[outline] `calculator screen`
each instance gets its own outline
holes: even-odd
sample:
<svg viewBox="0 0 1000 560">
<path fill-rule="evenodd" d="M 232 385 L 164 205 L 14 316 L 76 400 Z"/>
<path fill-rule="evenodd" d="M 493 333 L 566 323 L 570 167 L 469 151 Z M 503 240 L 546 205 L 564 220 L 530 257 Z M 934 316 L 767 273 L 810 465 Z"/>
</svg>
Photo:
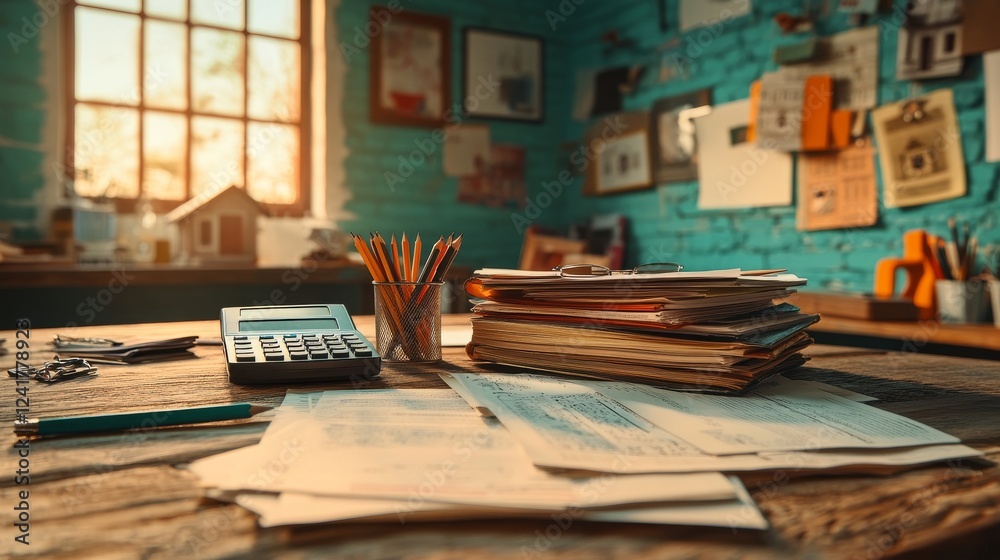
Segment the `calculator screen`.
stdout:
<svg viewBox="0 0 1000 560">
<path fill-rule="evenodd" d="M 296 318 L 294 319 L 276 319 L 252 321 L 239 321 L 239 328 L 240 332 L 287 332 L 325 330 L 337 330 L 341 327 L 335 318 L 311 319 L 306 319 Z"/>
</svg>

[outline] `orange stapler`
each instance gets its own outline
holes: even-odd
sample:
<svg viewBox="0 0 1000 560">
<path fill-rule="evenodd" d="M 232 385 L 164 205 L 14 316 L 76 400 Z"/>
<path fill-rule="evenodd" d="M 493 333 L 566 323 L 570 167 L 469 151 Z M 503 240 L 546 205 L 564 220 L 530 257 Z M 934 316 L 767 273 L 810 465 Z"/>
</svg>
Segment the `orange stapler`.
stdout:
<svg viewBox="0 0 1000 560">
<path fill-rule="evenodd" d="M 938 275 L 935 268 L 935 263 L 928 233 L 923 230 L 913 230 L 905 233 L 903 237 L 903 258 L 892 257 L 880 259 L 877 264 L 875 272 L 874 295 L 878 298 L 891 298 L 895 296 L 897 271 L 901 269 L 906 272 L 907 280 L 901 296 L 913 301 L 921 319 L 935 318 L 937 311 L 936 307 L 935 284 Z"/>
</svg>

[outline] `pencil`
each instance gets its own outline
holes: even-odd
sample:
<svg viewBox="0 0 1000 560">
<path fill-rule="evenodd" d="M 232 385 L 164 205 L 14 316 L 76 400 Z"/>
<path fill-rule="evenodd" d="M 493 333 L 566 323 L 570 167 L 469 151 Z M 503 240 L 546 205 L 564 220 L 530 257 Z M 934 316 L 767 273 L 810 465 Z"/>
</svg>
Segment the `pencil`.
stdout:
<svg viewBox="0 0 1000 560">
<path fill-rule="evenodd" d="M 395 233 L 391 237 L 390 247 L 391 249 L 391 257 L 392 261 L 391 264 L 394 274 L 396 274 L 398 280 L 405 280 L 402 275 L 401 270 L 402 270 Z"/>
<path fill-rule="evenodd" d="M 455 239 L 449 247 L 437 270 L 433 282 L 442 282 L 448 270 L 454 261 L 461 244 L 462 235 L 459 235 L 459 237 Z"/>
<path fill-rule="evenodd" d="M 254 405 L 245 402 L 240 403 L 113 414 L 103 414 L 40 419 L 31 419 L 15 422 L 14 430 L 17 435 L 36 435 L 40 436 L 81 434 L 124 431 L 139 428 L 200 423 L 246 418 L 271 409 L 271 407 Z"/>
<path fill-rule="evenodd" d="M 420 262 L 422 248 L 422 244 L 419 232 L 415 240 L 412 259 L 413 260 L 410 271 L 410 277 L 411 281 L 416 281 L 418 277 Z"/>
<path fill-rule="evenodd" d="M 422 283 L 427 282 L 432 270 L 440 255 L 444 245 L 444 238 L 440 237 L 438 241 L 433 245 L 431 250 L 418 277 L 417 282 Z"/>
<path fill-rule="evenodd" d="M 404 232 L 401 239 L 402 251 L 402 256 L 401 265 L 403 280 L 406 281 L 412 281 L 411 275 L 411 266 L 409 242 L 405 232 Z"/>
</svg>

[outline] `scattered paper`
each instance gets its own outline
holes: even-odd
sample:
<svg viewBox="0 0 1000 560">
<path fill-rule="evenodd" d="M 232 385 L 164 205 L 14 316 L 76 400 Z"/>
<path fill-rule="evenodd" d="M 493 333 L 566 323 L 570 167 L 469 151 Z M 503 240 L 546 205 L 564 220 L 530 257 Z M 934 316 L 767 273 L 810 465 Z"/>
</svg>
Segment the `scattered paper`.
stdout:
<svg viewBox="0 0 1000 560">
<path fill-rule="evenodd" d="M 703 209 L 781 206 L 792 204 L 792 157 L 786 153 L 766 150 L 747 141 L 746 134 L 750 119 L 750 101 L 743 100 L 713 107 L 712 113 L 694 119 L 699 153 L 698 163 L 699 193 L 698 208 Z"/>
<path fill-rule="evenodd" d="M 453 390 L 409 390 L 325 391 L 308 416 L 295 411 L 295 422 L 282 424 L 280 432 L 265 434 L 260 444 L 195 462 L 190 469 L 201 477 L 204 484 L 220 489 L 305 493 L 323 496 L 427 501 L 517 509 L 561 510 L 572 507 L 609 507 L 629 504 L 708 500 L 734 500 L 737 494 L 730 481 L 718 474 L 619 476 L 610 486 L 600 477 L 568 477 L 551 474 L 535 467 L 509 433 L 496 420 L 480 417 Z"/>
<path fill-rule="evenodd" d="M 536 465 L 557 468 L 621 472 L 687 472 L 705 470 L 743 471 L 782 468 L 824 468 L 849 465 L 894 465 L 982 455 L 976 450 L 957 444 L 956 438 L 913 421 L 792 380 L 777 378 L 744 397 L 724 397 L 669 391 L 625 383 L 572 381 L 536 375 L 472 374 L 455 373 L 442 376 L 449 385 L 460 384 L 486 406 L 518 440 Z"/>
<path fill-rule="evenodd" d="M 717 25 L 721 25 L 751 12 L 751 0 L 681 0 L 679 9 L 680 31 L 684 32 L 701 27 Z"/>
<path fill-rule="evenodd" d="M 986 161 L 1000 161 L 1000 50 L 985 53 L 983 57 L 986 106 L 985 126 L 986 130 Z"/>
<path fill-rule="evenodd" d="M 930 203 L 962 196 L 966 191 L 965 165 L 951 89 L 941 89 L 919 97 L 884 105 L 873 111 L 871 117 L 880 159 L 885 206 L 891 208 Z"/>
<path fill-rule="evenodd" d="M 342 521 L 363 522 L 409 522 L 521 517 L 562 518 L 576 518 L 587 521 L 706 526 L 764 530 L 768 524 L 741 481 L 735 477 L 728 477 L 737 494 L 735 500 L 648 505 L 643 507 L 587 510 L 579 509 L 556 513 L 493 507 L 471 506 L 416 500 L 399 500 L 340 498 L 288 492 L 275 495 L 241 493 L 236 498 L 237 503 L 261 516 L 259 521 L 260 527 L 268 527 Z"/>
<path fill-rule="evenodd" d="M 487 125 L 461 124 L 463 125 L 447 128 L 445 135 L 443 162 L 443 171 L 446 176 L 468 176 L 487 172 L 490 164 L 490 131 Z"/>
<path fill-rule="evenodd" d="M 821 39 L 817 50 L 823 55 L 812 61 L 782 66 L 779 71 L 782 75 L 803 79 L 811 75 L 830 75 L 834 82 L 834 109 L 860 110 L 874 108 L 877 102 L 878 80 L 878 55 L 879 28 L 875 26 L 868 26 L 859 29 L 847 31 Z"/>
<path fill-rule="evenodd" d="M 854 145 L 841 151 L 817 153 L 803 153 L 799 155 L 797 227 L 800 231 L 810 231 L 843 228 L 864 227 L 874 225 L 878 217 L 878 197 L 874 163 L 875 153 L 869 141 L 859 145 Z"/>
</svg>

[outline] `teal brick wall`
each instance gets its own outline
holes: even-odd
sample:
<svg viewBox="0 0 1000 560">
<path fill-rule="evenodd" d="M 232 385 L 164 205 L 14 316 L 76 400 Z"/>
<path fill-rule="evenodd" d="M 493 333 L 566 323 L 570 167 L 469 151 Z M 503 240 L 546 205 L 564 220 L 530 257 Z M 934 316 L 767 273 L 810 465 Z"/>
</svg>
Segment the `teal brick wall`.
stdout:
<svg viewBox="0 0 1000 560">
<path fill-rule="evenodd" d="M 31 0 L 4 0 L 0 5 L 0 221 L 10 222 L 17 238 L 31 238 L 39 236 L 34 227 L 38 211 L 32 203 L 36 193 L 44 187 L 42 136 L 45 117 L 44 107 L 49 93 L 41 86 L 42 66 L 42 54 L 35 25 L 39 22 L 49 23 L 51 19 Z"/>
<path fill-rule="evenodd" d="M 794 207 L 701 212 L 696 208 L 697 182 L 674 183 L 632 193 L 600 197 L 569 196 L 565 215 L 551 218 L 565 223 L 594 213 L 625 212 L 631 219 L 628 260 L 632 263 L 672 259 L 694 269 L 739 266 L 746 268 L 787 267 L 810 279 L 811 288 L 871 291 L 875 263 L 880 257 L 901 254 L 901 235 L 907 230 L 921 227 L 944 235 L 948 215 L 972 222 L 988 252 L 996 252 L 1000 245 L 1000 202 L 998 198 L 998 164 L 984 162 L 984 119 L 982 62 L 980 56 L 967 56 L 961 77 L 920 82 L 920 92 L 946 87 L 954 88 L 969 185 L 966 197 L 940 203 L 901 209 L 880 209 L 879 224 L 870 228 L 797 233 Z M 749 84 L 763 72 L 776 69 L 771 59 L 773 48 L 785 40 L 771 18 L 779 11 L 798 13 L 804 4 L 797 0 L 754 0 L 752 15 L 728 21 L 717 38 L 696 30 L 681 34 L 676 25 L 679 0 L 668 0 L 666 9 L 672 28 L 665 32 L 660 29 L 657 2 L 587 2 L 555 32 L 572 40 L 569 63 L 574 71 L 642 63 L 650 66 L 636 93 L 625 101 L 626 110 L 648 109 L 657 98 L 709 87 L 717 104 L 748 97 Z M 910 93 L 910 83 L 895 80 L 898 19 L 886 12 L 872 22 L 880 27 L 879 104 L 902 99 Z M 658 81 L 659 53 L 695 53 L 697 48 L 686 49 L 691 43 L 701 47 L 701 53 L 687 58 L 688 73 L 663 82 Z M 638 48 L 605 54 L 602 45 L 592 39 L 613 28 L 638 42 Z M 833 12 L 818 23 L 820 34 L 830 34 L 851 28 L 845 15 Z M 579 140 L 588 123 L 568 121 L 563 141 Z M 894 8 L 901 11 L 905 0 L 896 0 Z"/>
<path fill-rule="evenodd" d="M 349 153 L 346 162 L 346 185 L 351 195 L 344 208 L 357 218 L 340 224 L 345 230 L 421 233 L 425 249 L 442 234 L 462 231 L 465 236 L 457 264 L 472 266 L 516 266 L 523 235 L 512 219 L 512 211 L 457 203 L 457 179 L 443 176 L 440 146 L 403 181 L 390 187 L 384 173 L 397 173 L 400 155 L 405 157 L 430 138 L 433 129 L 372 124 L 369 120 L 369 52 L 365 48 L 346 63 L 344 102 L 342 109 Z M 492 142 L 520 144 L 526 148 L 526 178 L 529 199 L 534 199 L 542 192 L 541 183 L 558 177 L 558 145 L 569 116 L 566 100 L 572 98 L 573 74 L 565 62 L 570 59 L 569 46 L 575 37 L 554 32 L 546 18 L 546 11 L 557 5 L 556 1 L 508 0 L 459 1 L 451 0 L 401 0 L 403 11 L 449 16 L 451 24 L 452 102 L 461 101 L 462 47 L 463 27 L 475 26 L 541 36 L 545 41 L 545 119 L 541 124 L 472 119 L 463 121 L 489 124 Z M 341 41 L 351 41 L 358 27 L 364 28 L 372 5 L 386 5 L 385 1 L 345 0 L 333 16 Z M 568 203 L 564 195 L 547 207 L 545 219 L 565 214 L 561 208 Z"/>
</svg>

